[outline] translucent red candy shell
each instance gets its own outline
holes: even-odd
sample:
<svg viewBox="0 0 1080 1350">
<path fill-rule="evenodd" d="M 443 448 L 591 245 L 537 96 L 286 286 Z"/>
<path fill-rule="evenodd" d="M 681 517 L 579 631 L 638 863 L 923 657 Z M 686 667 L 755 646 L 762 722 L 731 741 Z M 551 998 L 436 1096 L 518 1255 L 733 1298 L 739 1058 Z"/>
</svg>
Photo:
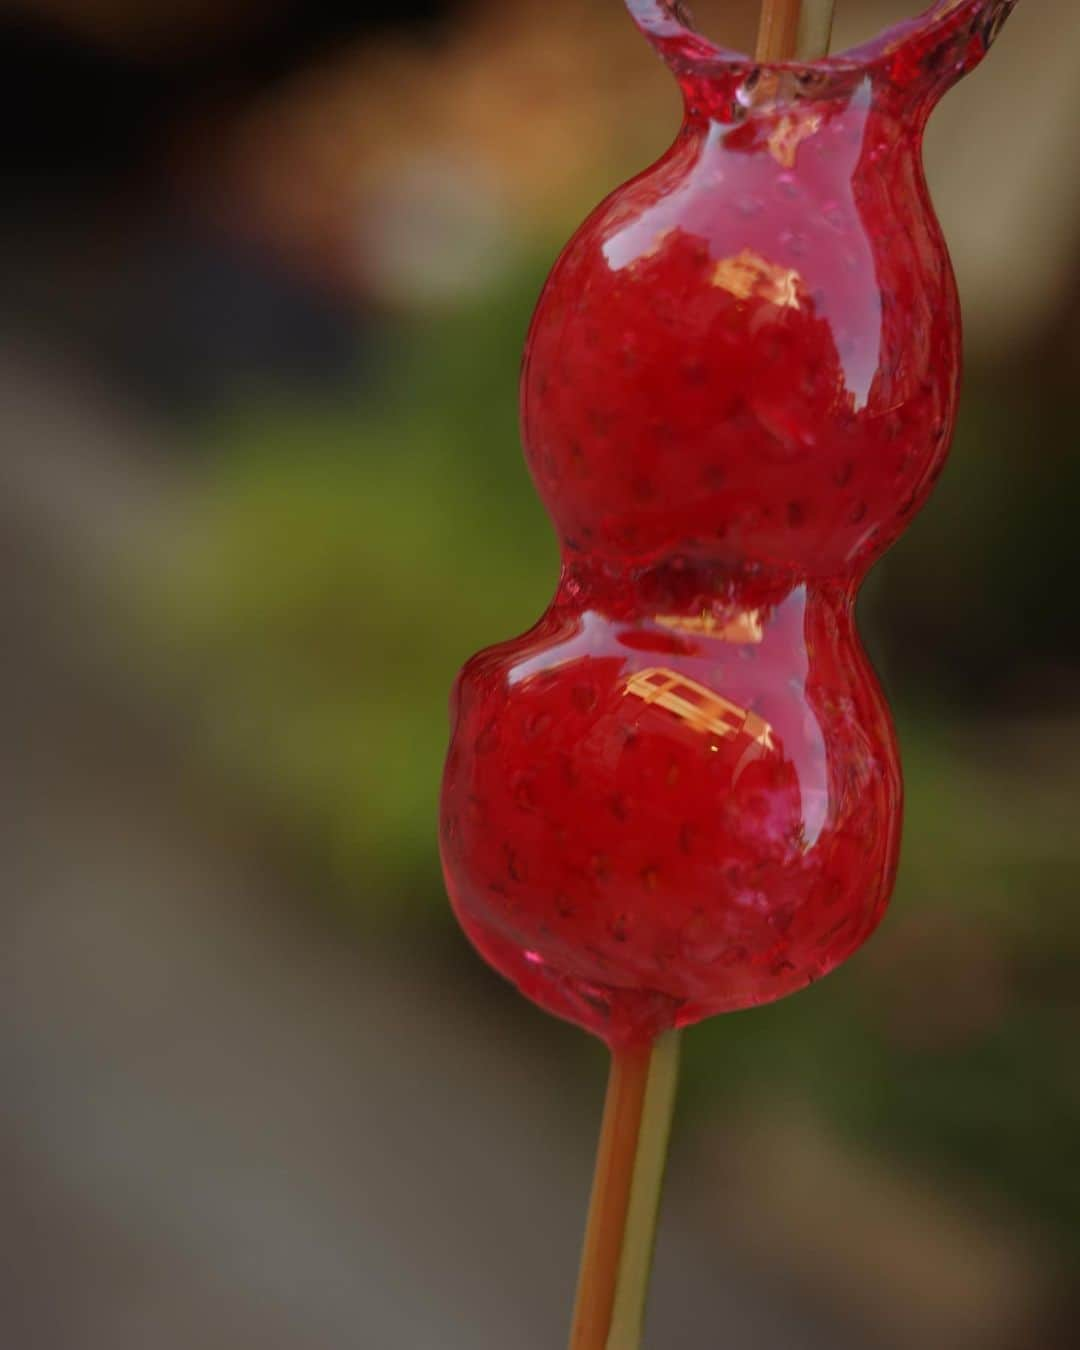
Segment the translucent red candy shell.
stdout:
<svg viewBox="0 0 1080 1350">
<path fill-rule="evenodd" d="M 858 582 L 921 506 L 941 469 L 953 429 L 959 377 L 959 313 L 950 264 L 921 171 L 921 133 L 936 98 L 983 55 L 1012 4 L 996 0 L 948 0 L 864 47 L 810 66 L 759 66 L 690 32 L 661 0 L 628 0 L 636 20 L 675 71 L 685 94 L 686 119 L 670 152 L 595 210 L 556 262 L 533 317 L 522 381 L 522 422 L 528 466 L 562 541 L 563 569 L 555 601 L 531 633 L 473 657 L 457 679 L 442 804 L 442 856 L 456 916 L 480 952 L 535 1002 L 619 1045 L 723 1011 L 768 1002 L 804 987 L 851 955 L 879 923 L 892 889 L 900 835 L 901 779 L 888 710 L 859 644 L 852 613 Z"/>
</svg>

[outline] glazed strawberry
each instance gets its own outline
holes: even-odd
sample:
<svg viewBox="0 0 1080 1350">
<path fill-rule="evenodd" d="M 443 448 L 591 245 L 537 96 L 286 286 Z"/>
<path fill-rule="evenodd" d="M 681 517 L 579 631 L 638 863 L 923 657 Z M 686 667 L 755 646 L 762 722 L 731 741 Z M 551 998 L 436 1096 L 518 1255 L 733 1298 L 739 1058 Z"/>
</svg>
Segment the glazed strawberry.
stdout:
<svg viewBox="0 0 1080 1350">
<path fill-rule="evenodd" d="M 634 16 L 680 77 L 686 120 L 669 153 L 598 208 L 557 261 L 532 321 L 522 382 L 522 419 L 527 461 L 563 544 L 563 573 L 553 605 L 529 635 L 476 656 L 459 677 L 443 799 L 443 859 L 456 914 L 480 952 L 536 1002 L 623 1047 L 721 1011 L 767 1002 L 804 987 L 853 953 L 879 923 L 893 884 L 900 835 L 901 781 L 888 712 L 855 633 L 852 609 L 859 581 L 920 508 L 941 469 L 954 426 L 959 374 L 959 315 L 951 268 L 921 173 L 921 131 L 938 96 L 983 56 L 1011 0 L 942 0 L 924 16 L 851 53 L 807 66 L 760 66 L 691 34 L 660 0 L 629 0 Z"/>
</svg>

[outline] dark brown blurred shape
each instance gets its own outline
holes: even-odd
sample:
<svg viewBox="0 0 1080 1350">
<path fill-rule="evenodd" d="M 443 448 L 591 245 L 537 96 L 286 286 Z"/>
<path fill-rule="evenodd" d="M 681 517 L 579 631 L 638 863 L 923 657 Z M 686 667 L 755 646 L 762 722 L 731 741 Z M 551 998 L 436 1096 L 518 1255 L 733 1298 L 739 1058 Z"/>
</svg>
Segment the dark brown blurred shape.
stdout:
<svg viewBox="0 0 1080 1350">
<path fill-rule="evenodd" d="M 13 9 L 35 19 L 44 20 L 85 40 L 144 57 L 250 31 L 266 23 L 269 17 L 287 7 L 287 0 L 229 0 L 228 5 L 216 0 L 154 0 L 149 4 L 139 0 L 14 0 Z"/>
</svg>

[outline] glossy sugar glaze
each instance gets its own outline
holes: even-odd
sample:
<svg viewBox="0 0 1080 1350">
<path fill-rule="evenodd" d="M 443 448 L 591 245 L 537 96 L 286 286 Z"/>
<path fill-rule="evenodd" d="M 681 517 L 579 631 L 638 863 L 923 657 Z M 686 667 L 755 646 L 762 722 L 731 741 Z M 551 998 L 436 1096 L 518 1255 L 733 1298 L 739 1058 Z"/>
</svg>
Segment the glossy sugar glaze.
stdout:
<svg viewBox="0 0 1080 1350">
<path fill-rule="evenodd" d="M 880 921 L 894 880 L 900 829 L 901 777 L 887 709 L 860 647 L 851 612 L 859 580 L 920 507 L 941 469 L 953 429 L 959 377 L 959 315 L 951 269 L 921 173 L 921 133 L 936 97 L 983 56 L 1011 3 L 948 0 L 856 52 L 808 67 L 760 67 L 689 32 L 659 0 L 629 0 L 636 19 L 676 72 L 686 99 L 685 123 L 669 153 L 600 206 L 569 244 L 550 275 L 531 326 L 521 387 L 527 463 L 563 544 L 563 571 L 554 604 L 529 635 L 477 655 L 458 677 L 443 798 L 442 851 L 450 893 L 461 925 L 484 956 L 539 1004 L 618 1045 L 796 991 L 849 957 Z"/>
</svg>

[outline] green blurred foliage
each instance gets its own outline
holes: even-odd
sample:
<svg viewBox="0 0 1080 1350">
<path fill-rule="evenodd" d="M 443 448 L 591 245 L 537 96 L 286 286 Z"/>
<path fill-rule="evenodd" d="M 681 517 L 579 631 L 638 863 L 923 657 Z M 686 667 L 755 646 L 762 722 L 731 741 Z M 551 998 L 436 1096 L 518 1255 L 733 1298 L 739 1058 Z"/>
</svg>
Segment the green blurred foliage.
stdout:
<svg viewBox="0 0 1080 1350">
<path fill-rule="evenodd" d="M 262 401 L 213 430 L 215 454 L 186 545 L 170 561 L 161 627 L 174 637 L 179 665 L 201 667 L 208 743 L 220 766 L 274 805 L 286 827 L 316 842 L 320 862 L 340 880 L 363 887 L 358 900 L 370 918 L 385 901 L 397 923 L 406 895 L 429 907 L 437 884 L 436 801 L 447 730 L 447 699 L 454 673 L 472 651 L 520 631 L 538 618 L 552 591 L 558 567 L 555 539 L 531 488 L 517 445 L 516 384 L 523 336 L 541 276 L 525 272 L 517 285 L 475 309 L 454 311 L 403 334 L 383 358 L 375 392 L 318 406 Z"/>
<path fill-rule="evenodd" d="M 558 561 L 553 535 L 532 491 L 517 444 L 516 377 L 525 328 L 545 268 L 523 268 L 509 286 L 475 304 L 403 329 L 387 342 L 373 388 L 320 406 L 264 397 L 217 426 L 184 541 L 152 585 L 156 628 L 200 694 L 206 759 L 316 864 L 323 889 L 344 898 L 359 921 L 398 930 L 450 925 L 437 865 L 436 811 L 450 681 L 468 654 L 529 627 L 551 596 Z M 1080 1172 L 1070 1160 L 1080 1124 L 1080 1083 L 1070 1051 L 1079 1025 L 1080 918 L 1071 900 L 1078 853 L 1067 804 L 1076 798 L 1075 727 L 988 702 L 985 663 L 1017 682 L 1048 635 L 1024 636 L 1031 612 L 1036 575 L 1071 542 L 1046 524 L 1056 484 L 1046 461 L 1018 457 L 1016 444 L 1052 434 L 1054 413 L 989 377 L 971 384 L 954 461 L 935 502 L 882 568 L 864 608 L 898 705 L 909 802 L 901 886 L 882 935 L 842 971 L 792 1002 L 709 1023 L 689 1037 L 686 1097 L 700 1108 L 779 1090 L 808 1096 L 842 1129 L 933 1169 L 968 1178 L 1057 1230 L 1080 1253 Z M 979 703 L 981 719 L 956 722 L 947 710 Z"/>
</svg>

